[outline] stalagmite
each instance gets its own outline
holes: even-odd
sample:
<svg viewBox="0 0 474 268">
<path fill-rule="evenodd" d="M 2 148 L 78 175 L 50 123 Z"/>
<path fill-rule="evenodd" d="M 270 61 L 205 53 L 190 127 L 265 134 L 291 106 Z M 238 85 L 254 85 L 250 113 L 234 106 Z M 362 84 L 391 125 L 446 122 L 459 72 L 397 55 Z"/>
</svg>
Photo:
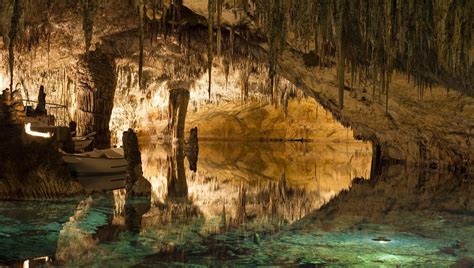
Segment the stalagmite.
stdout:
<svg viewBox="0 0 474 268">
<path fill-rule="evenodd" d="M 190 134 L 189 138 L 185 147 L 185 154 L 188 160 L 189 164 L 189 169 L 192 171 L 196 172 L 197 170 L 197 166 L 199 150 L 198 139 L 198 129 L 199 128 L 195 127 L 190 130 Z"/>
<path fill-rule="evenodd" d="M 140 196 L 151 196 L 151 185 L 143 176 L 141 155 L 138 142 L 138 139 L 135 133 L 132 129 L 130 129 L 123 133 L 123 142 L 124 154 L 127 161 L 128 166 L 127 171 L 128 174 L 126 184 L 127 195 Z"/>
<path fill-rule="evenodd" d="M 110 138 L 109 123 L 112 110 L 116 84 L 116 76 L 114 63 L 109 57 L 98 50 L 95 51 L 91 51 L 81 56 L 77 64 L 77 95 L 76 99 L 77 119 L 77 136 L 84 136 L 93 132 L 98 132 L 95 140 L 97 148 L 110 148 Z"/>
</svg>

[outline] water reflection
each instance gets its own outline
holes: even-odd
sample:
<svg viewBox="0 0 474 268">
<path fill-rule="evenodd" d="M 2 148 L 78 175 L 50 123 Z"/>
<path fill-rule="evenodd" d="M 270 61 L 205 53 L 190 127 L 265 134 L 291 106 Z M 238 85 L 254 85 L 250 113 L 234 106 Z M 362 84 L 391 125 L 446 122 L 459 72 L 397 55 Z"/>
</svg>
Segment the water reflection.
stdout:
<svg viewBox="0 0 474 268">
<path fill-rule="evenodd" d="M 152 182 L 153 192 L 151 199 L 127 197 L 124 190 L 117 190 L 107 195 L 94 195 L 69 203 L 39 207 L 34 202 L 15 203 L 0 203 L 0 262 L 31 259 L 42 256 L 50 256 L 54 265 L 139 266 L 166 264 L 170 262 L 212 265 L 288 265 L 295 264 L 326 265 L 394 266 L 399 265 L 446 266 L 454 264 L 468 266 L 474 264 L 474 212 L 473 182 L 470 178 L 410 170 L 397 166 L 384 168 L 379 176 L 368 180 L 360 178 L 370 174 L 371 149 L 349 144 L 225 144 L 201 143 L 197 171 L 192 171 L 185 151 L 157 145 L 143 144 L 142 151 L 144 176 Z"/>
<path fill-rule="evenodd" d="M 311 211 L 320 207 L 340 191 L 348 188 L 354 177 L 367 177 L 370 172 L 371 153 L 369 145 L 353 144 L 322 144 L 255 143 L 251 144 L 225 143 L 200 143 L 198 172 L 191 172 L 185 162 L 183 153 L 158 145 L 143 146 L 142 153 L 144 176 L 151 181 L 153 191 L 152 204 L 168 204 L 170 200 L 185 199 L 196 207 L 210 223 L 216 218 L 222 219 L 227 225 L 237 225 L 254 221 L 260 223 L 276 220 L 285 225 L 303 217 Z"/>
</svg>

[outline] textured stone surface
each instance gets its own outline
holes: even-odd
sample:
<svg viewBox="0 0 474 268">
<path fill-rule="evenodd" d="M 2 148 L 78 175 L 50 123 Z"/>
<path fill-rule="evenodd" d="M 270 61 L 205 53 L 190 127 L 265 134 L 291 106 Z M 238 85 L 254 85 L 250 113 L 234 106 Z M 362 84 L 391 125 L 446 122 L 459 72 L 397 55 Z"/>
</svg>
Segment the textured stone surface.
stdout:
<svg viewBox="0 0 474 268">
<path fill-rule="evenodd" d="M 127 194 L 130 195 L 149 196 L 151 192 L 151 185 L 143 176 L 142 166 L 141 155 L 136 134 L 132 129 L 127 130 L 129 131 L 124 132 L 123 137 L 124 154 L 128 164 L 127 172 L 128 172 L 127 180 L 126 184 Z"/>
<path fill-rule="evenodd" d="M 108 56 L 99 51 L 91 51 L 86 54 L 81 56 L 77 64 L 77 81 L 78 85 L 77 90 L 76 104 L 77 114 L 77 136 L 84 136 L 95 131 L 97 132 L 95 142 L 97 148 L 106 148 L 110 147 L 110 138 L 109 123 L 112 111 L 116 84 L 115 64 Z"/>
<path fill-rule="evenodd" d="M 20 139 L 21 135 L 19 133 L 22 129 L 16 129 L 12 127 L 4 128 L 0 131 L 0 137 L 3 141 L 0 145 L 0 151 L 9 153 L 3 153 L 0 163 L 0 199 L 13 199 L 17 200 L 36 199 L 56 199 L 83 194 L 84 191 L 81 185 L 71 177 L 59 154 L 51 143 L 46 142 L 42 143 L 33 142 L 28 145 L 23 145 Z M 7 141 L 4 137 L 8 137 Z"/>
<path fill-rule="evenodd" d="M 423 99 L 418 99 L 416 85 L 408 82 L 406 78 L 395 75 L 390 89 L 388 116 L 385 115 L 385 96 L 381 96 L 381 102 L 372 100 L 370 83 L 356 83 L 354 88 L 345 92 L 345 107 L 342 112 L 338 107 L 337 87 L 334 69 L 321 70 L 313 66 L 306 66 L 304 60 L 306 53 L 297 46 L 284 52 L 279 64 L 278 73 L 306 92 L 307 96 L 315 98 L 319 103 L 345 125 L 353 128 L 357 138 L 374 141 L 380 147 L 382 161 L 405 162 L 411 165 L 436 167 L 460 171 L 474 165 L 473 130 L 473 98 L 434 87 L 432 91 L 427 91 Z M 118 134 L 130 127 L 141 126 L 149 120 L 150 108 L 167 110 L 167 95 L 155 94 L 166 80 L 187 79 L 196 84 L 191 91 L 190 108 L 205 106 L 206 86 L 206 41 L 206 30 L 195 27 L 183 36 L 168 35 L 145 42 L 145 54 L 144 77 L 146 88 L 142 94 L 129 94 L 137 85 L 136 73 L 138 46 L 136 14 L 129 7 L 128 1 L 103 1 L 98 9 L 102 15 L 95 18 L 92 48 L 99 47 L 107 54 L 114 55 L 120 71 L 127 70 L 123 74 L 123 81 L 116 90 L 121 94 L 114 119 L 125 118 L 120 122 L 113 122 Z M 69 82 L 75 71 L 74 61 L 84 52 L 80 12 L 68 6 L 64 10 L 58 9 L 51 18 L 52 30 L 50 43 L 39 43 L 34 51 L 19 55 L 17 78 L 23 79 L 28 90 L 36 89 L 40 80 L 50 80 L 46 88 L 48 95 L 65 102 L 75 97 L 77 85 Z M 247 44 L 237 37 L 231 50 L 228 32 L 222 36 L 224 56 L 222 61 L 215 60 L 212 77 L 214 77 L 212 99 L 215 104 L 225 99 L 235 103 L 240 102 L 241 88 L 245 89 L 247 79 L 251 87 L 261 87 L 266 73 L 266 44 Z M 183 1 L 193 12 L 206 17 L 206 1 Z M 251 58 L 250 69 L 262 75 L 243 79 L 247 70 L 243 63 L 246 56 Z M 226 10 L 223 19 L 228 25 L 236 23 Z M 226 73 L 230 79 L 234 76 L 241 77 L 240 81 L 229 79 L 229 84 L 223 83 Z M 144 115 L 139 117 L 132 116 L 137 110 Z"/>
</svg>

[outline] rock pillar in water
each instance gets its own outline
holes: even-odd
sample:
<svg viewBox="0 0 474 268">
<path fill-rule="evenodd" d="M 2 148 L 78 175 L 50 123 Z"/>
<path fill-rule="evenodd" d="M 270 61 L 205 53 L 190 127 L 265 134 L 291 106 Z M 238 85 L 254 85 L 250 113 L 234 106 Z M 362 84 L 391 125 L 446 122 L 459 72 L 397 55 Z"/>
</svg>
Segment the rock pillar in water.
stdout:
<svg viewBox="0 0 474 268">
<path fill-rule="evenodd" d="M 132 129 L 130 129 L 123 133 L 123 145 L 125 158 L 127 159 L 128 168 L 127 169 L 128 174 L 126 183 L 127 195 L 150 196 L 151 194 L 151 184 L 143 176 L 141 156 L 138 143 L 138 139 L 136 135 Z"/>
<path fill-rule="evenodd" d="M 97 148 L 110 148 L 110 138 L 109 123 L 112 111 L 117 77 L 116 79 L 115 65 L 113 61 L 106 55 L 100 51 L 92 51 L 80 56 L 77 66 L 77 95 L 76 99 L 77 119 L 77 136 L 83 136 L 95 131 L 97 132 L 95 142 Z"/>
<path fill-rule="evenodd" d="M 187 109 L 190 97 L 189 90 L 181 86 L 179 87 L 171 88 L 169 92 L 168 117 L 168 132 L 171 137 L 173 142 L 184 143 L 185 122 L 186 118 Z"/>
</svg>

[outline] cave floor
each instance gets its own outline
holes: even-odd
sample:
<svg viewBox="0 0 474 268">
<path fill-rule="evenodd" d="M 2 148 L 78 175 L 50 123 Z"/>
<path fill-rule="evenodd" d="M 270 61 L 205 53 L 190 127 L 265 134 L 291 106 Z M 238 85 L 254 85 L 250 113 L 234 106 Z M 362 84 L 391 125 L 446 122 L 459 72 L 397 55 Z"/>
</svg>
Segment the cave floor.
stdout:
<svg viewBox="0 0 474 268">
<path fill-rule="evenodd" d="M 377 267 L 384 266 L 448 266 L 471 267 L 474 262 L 474 225 L 473 182 L 470 178 L 409 170 L 399 167 L 386 168 L 378 177 L 367 179 L 370 175 L 371 152 L 364 145 L 349 143 L 315 144 L 307 143 L 256 143 L 252 144 L 201 142 L 196 172 L 189 171 L 189 162 L 174 150 L 151 143 L 142 144 L 143 175 L 152 183 L 152 200 L 140 197 L 126 197 L 123 190 L 57 201 L 0 202 L 0 264 L 32 264 L 45 261 L 34 258 L 48 256 L 51 265 L 108 266 L 203 265 L 207 266 L 304 265 Z"/>
</svg>

